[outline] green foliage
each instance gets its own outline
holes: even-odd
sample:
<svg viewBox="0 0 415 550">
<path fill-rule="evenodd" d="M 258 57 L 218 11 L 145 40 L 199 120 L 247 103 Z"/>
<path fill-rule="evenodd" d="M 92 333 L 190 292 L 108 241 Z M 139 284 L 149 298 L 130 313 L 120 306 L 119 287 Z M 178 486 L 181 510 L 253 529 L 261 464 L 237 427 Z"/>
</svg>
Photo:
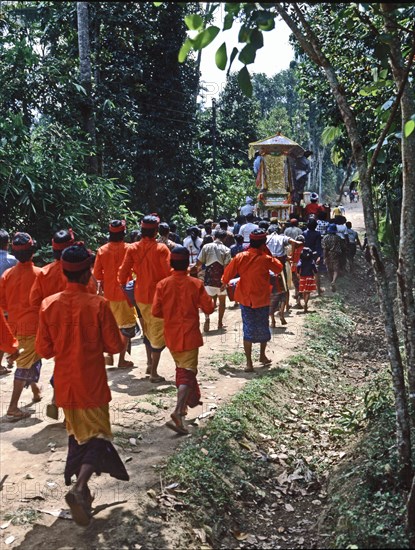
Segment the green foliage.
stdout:
<svg viewBox="0 0 415 550">
<path fill-rule="evenodd" d="M 353 459 L 347 462 L 335 476 L 331 483 L 329 510 L 323 527 L 326 532 L 333 530 L 334 536 L 325 542 L 331 547 L 338 548 L 349 548 L 353 546 L 359 548 L 408 548 L 408 540 L 405 531 L 405 502 L 402 489 L 397 482 L 396 443 L 394 435 L 395 420 L 392 406 L 389 397 L 385 402 L 383 390 L 379 402 L 379 395 L 368 401 L 369 408 L 374 413 L 371 422 L 353 452 Z"/>
<path fill-rule="evenodd" d="M 191 226 L 197 225 L 197 221 L 196 218 L 190 215 L 186 206 L 184 205 L 179 205 L 176 213 L 171 217 L 171 221 L 177 224 L 177 230 L 178 234 L 184 238 L 186 233 L 186 229 Z"/>
<path fill-rule="evenodd" d="M 41 244 L 49 244 L 53 233 L 61 228 L 73 227 L 77 238 L 85 240 L 89 246 L 94 247 L 105 238 L 109 219 L 116 218 L 126 218 L 135 224 L 137 217 L 128 210 L 126 189 L 118 185 L 112 180 L 86 174 L 83 161 L 87 149 L 85 143 L 75 139 L 61 125 L 44 120 L 33 128 L 30 134 L 23 130 L 19 150 L 14 146 L 12 151 L 8 146 L 8 140 L 0 150 L 0 162 L 3 167 L 7 167 L 7 185 L 1 187 L 0 223 L 11 231 L 24 230 L 33 235 Z M 45 254 L 41 253 L 41 258 L 45 259 Z"/>
</svg>

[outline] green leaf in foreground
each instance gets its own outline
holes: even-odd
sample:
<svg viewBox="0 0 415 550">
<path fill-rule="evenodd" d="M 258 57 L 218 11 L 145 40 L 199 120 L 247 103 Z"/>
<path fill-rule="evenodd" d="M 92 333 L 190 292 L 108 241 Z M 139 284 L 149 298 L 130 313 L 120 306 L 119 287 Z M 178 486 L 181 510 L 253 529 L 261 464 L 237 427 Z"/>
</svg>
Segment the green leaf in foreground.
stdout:
<svg viewBox="0 0 415 550">
<path fill-rule="evenodd" d="M 193 40 L 193 47 L 196 51 L 202 49 L 210 44 L 216 37 L 220 30 L 217 26 L 210 26 L 204 30 L 199 33 Z"/>
<path fill-rule="evenodd" d="M 414 120 L 410 120 L 406 122 L 404 128 L 404 134 L 406 138 L 410 136 L 414 130 L 415 128 L 415 122 Z"/>
<path fill-rule="evenodd" d="M 226 43 L 224 42 L 218 49 L 216 52 L 215 56 L 215 60 L 216 64 L 219 69 L 223 70 L 226 68 L 227 60 L 227 54 Z"/>
<path fill-rule="evenodd" d="M 189 52 L 192 49 L 193 45 L 191 38 L 190 40 L 188 37 L 181 47 L 178 56 L 178 60 L 181 64 L 182 63 L 184 62 Z"/>
<path fill-rule="evenodd" d="M 202 28 L 203 24 L 203 20 L 201 16 L 197 14 L 190 14 L 185 17 L 185 22 L 189 30 L 199 30 Z"/>
<path fill-rule="evenodd" d="M 239 72 L 238 75 L 238 82 L 241 89 L 245 94 L 248 97 L 252 97 L 252 91 L 253 91 L 251 79 L 248 69 L 247 69 L 245 65 Z"/>
</svg>

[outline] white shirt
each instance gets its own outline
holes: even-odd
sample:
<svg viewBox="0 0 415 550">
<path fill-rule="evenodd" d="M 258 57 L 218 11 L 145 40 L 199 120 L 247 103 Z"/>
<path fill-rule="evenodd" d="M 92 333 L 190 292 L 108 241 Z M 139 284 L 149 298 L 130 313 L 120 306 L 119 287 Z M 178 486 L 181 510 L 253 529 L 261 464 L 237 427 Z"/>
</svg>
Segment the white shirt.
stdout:
<svg viewBox="0 0 415 550">
<path fill-rule="evenodd" d="M 286 253 L 285 247 L 289 245 L 290 237 L 285 236 L 274 233 L 267 238 L 267 245 L 270 251 L 274 257 L 279 257 L 284 256 Z"/>
<path fill-rule="evenodd" d="M 183 246 L 187 248 L 189 251 L 190 257 L 189 255 L 189 260 L 190 264 L 194 264 L 196 261 L 202 245 L 203 240 L 199 237 L 196 238 L 195 243 L 193 241 L 191 237 L 192 236 L 188 236 L 184 239 L 183 244 Z"/>
<path fill-rule="evenodd" d="M 254 206 L 251 204 L 246 204 L 240 208 L 240 215 L 243 216 L 247 216 L 248 214 L 252 214 L 254 210 Z"/>
<path fill-rule="evenodd" d="M 256 224 L 250 222 L 241 226 L 238 233 L 244 237 L 244 243 L 249 243 L 250 241 L 250 233 L 254 230 L 259 228 L 260 227 Z"/>
</svg>

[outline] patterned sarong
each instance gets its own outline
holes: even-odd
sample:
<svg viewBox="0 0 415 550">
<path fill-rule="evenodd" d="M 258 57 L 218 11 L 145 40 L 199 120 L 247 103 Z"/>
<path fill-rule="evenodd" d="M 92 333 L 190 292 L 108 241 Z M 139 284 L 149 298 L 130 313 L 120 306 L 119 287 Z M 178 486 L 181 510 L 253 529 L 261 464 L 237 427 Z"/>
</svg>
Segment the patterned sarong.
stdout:
<svg viewBox="0 0 415 550">
<path fill-rule="evenodd" d="M 304 292 L 308 293 L 312 292 L 316 290 L 316 284 L 314 276 L 300 276 L 299 292 L 303 293 Z"/>
<path fill-rule="evenodd" d="M 17 335 L 16 337 L 19 343 L 19 354 L 16 360 L 16 368 L 14 376 L 14 379 L 19 380 L 23 380 L 26 382 L 24 387 L 27 388 L 33 383 L 37 383 L 39 379 L 41 367 L 42 363 L 40 357 L 36 352 L 35 347 L 35 336 L 25 336 Z"/>
<path fill-rule="evenodd" d="M 16 368 L 14 376 L 14 379 L 19 380 L 23 380 L 26 382 L 24 387 L 27 388 L 33 383 L 37 383 L 39 381 L 42 362 L 38 359 L 29 369 L 25 368 Z"/>
<path fill-rule="evenodd" d="M 250 342 L 257 343 L 266 342 L 270 340 L 271 336 L 268 317 L 269 313 L 269 306 L 266 306 L 258 308 L 252 308 L 248 306 L 244 306 L 240 305 L 241 310 L 243 327 L 243 339 Z"/>
</svg>

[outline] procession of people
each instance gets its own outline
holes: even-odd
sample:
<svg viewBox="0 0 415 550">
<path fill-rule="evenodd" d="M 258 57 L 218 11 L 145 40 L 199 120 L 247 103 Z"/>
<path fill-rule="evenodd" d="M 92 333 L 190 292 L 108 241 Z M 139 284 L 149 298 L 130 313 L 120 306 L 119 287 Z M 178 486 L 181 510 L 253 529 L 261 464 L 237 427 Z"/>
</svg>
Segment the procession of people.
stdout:
<svg viewBox="0 0 415 550">
<path fill-rule="evenodd" d="M 212 329 L 211 315 L 217 309 L 217 331 L 226 331 L 226 307 L 234 302 L 240 306 L 247 373 L 256 372 L 251 348 L 259 343 L 259 365 L 269 367 L 272 362 L 265 352 L 276 324 L 274 314 L 278 312 L 282 326 L 287 324 L 286 313 L 292 308 L 308 314 L 313 297 L 322 293 L 321 276 L 326 277 L 330 290 L 335 292 L 338 277 L 352 269 L 357 246 L 362 247 L 357 232 L 340 212 L 328 221 L 315 193 L 303 219 L 292 216 L 285 224 L 275 218 L 259 218 L 249 207 L 239 221 L 212 218 L 189 228 L 183 238 L 155 213 L 144 216 L 139 227 L 129 232 L 124 219 L 108 220 L 108 242 L 92 252 L 85 243 L 76 240 L 76 231 L 64 227 L 50 238 L 54 261 L 42 267 L 35 265 L 36 241 L 29 233 L 17 232 L 10 238 L 6 230 L 1 229 L 0 328 L 1 359 L 5 358 L 0 375 L 12 374 L 15 361 L 12 394 L 6 416 L 12 421 L 24 420 L 32 413 L 19 407 L 23 389 L 31 388 L 34 403 L 43 397 L 40 383 L 42 359 L 54 359 L 54 372 L 50 381 L 55 393 L 46 413 L 57 420 L 57 409 L 63 409 L 68 439 L 68 452 L 65 470 L 65 482 L 70 488 L 65 497 L 75 522 L 84 526 L 90 523 L 93 497 L 87 484 L 93 474 L 107 473 L 118 479 L 128 480 L 129 476 L 113 444 L 109 413 L 111 394 L 107 379 L 107 365 L 114 365 L 114 356 L 118 355 L 117 369 L 135 368 L 134 361 L 126 357 L 131 353 L 131 339 L 140 336 L 146 351 L 145 375 L 155 386 L 166 380 L 158 372 L 163 350 L 167 347 L 176 366 L 177 403 L 166 426 L 178 434 L 189 434 L 185 421 L 188 409 L 200 404 L 201 394 L 197 379 L 199 348 Z M 246 205 L 252 206 L 252 200 L 247 196 Z M 200 311 L 206 316 L 201 326 Z"/>
</svg>

